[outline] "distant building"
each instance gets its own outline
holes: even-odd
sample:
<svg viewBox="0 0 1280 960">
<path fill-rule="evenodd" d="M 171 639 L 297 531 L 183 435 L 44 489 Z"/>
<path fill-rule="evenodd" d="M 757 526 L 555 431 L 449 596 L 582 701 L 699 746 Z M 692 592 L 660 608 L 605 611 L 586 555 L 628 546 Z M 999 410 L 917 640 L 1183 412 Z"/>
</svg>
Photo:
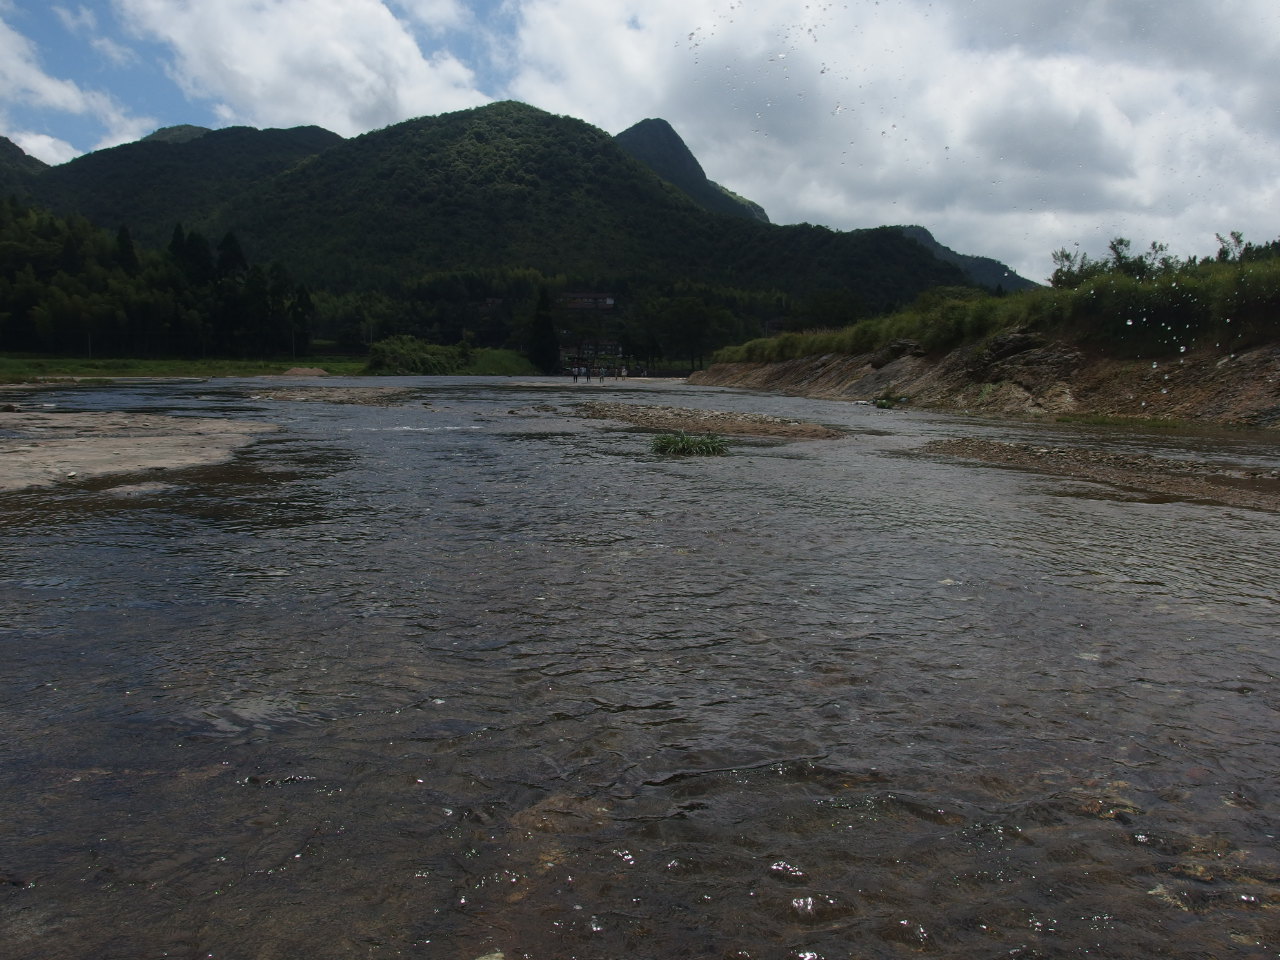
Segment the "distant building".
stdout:
<svg viewBox="0 0 1280 960">
<path fill-rule="evenodd" d="M 559 297 L 559 304 L 562 308 L 570 310 L 610 310 L 614 308 L 616 302 L 613 295 L 602 293 L 566 293 Z"/>
<path fill-rule="evenodd" d="M 557 299 L 559 318 L 559 336 L 564 366 L 572 367 L 581 366 L 590 367 L 610 363 L 621 364 L 621 348 L 615 336 L 606 331 L 605 320 L 618 305 L 614 294 L 601 292 L 571 292 L 560 295 Z"/>
</svg>

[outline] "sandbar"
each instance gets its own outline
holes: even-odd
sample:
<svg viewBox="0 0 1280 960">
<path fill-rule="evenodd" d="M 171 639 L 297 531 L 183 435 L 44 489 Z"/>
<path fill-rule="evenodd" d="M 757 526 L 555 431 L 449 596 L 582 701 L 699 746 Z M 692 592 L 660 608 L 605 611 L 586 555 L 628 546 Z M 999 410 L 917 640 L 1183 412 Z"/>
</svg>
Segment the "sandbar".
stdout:
<svg viewBox="0 0 1280 960">
<path fill-rule="evenodd" d="M 79 481 L 108 475 L 144 473 L 215 464 L 229 460 L 239 448 L 277 427 L 270 424 L 237 420 L 120 412 L 68 412 L 20 411 L 0 413 L 0 492 Z"/>
</svg>

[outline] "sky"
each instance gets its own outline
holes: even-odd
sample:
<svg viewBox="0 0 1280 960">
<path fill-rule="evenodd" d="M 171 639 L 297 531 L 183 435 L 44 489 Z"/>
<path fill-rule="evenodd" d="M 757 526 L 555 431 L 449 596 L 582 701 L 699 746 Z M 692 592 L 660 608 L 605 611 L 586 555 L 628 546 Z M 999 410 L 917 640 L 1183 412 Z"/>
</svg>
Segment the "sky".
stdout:
<svg viewBox="0 0 1280 960">
<path fill-rule="evenodd" d="M 809 222 L 843 230 L 889 224 L 919 224 L 959 252 L 996 257 L 1030 279 L 1044 281 L 1059 247 L 1103 257 L 1109 239 L 1124 235 L 1140 250 L 1157 241 L 1179 256 L 1215 254 L 1218 235 L 1239 229 L 1249 241 L 1280 237 L 1280 2 L 1271 0 L 577 0 L 0 0 L 0 133 L 45 162 L 58 163 L 174 125 L 281 127 L 315 124 L 348 137 L 409 119 L 513 99 L 617 133 L 645 118 L 663 117 L 679 132 L 711 178 L 763 206 L 775 223 Z"/>
</svg>

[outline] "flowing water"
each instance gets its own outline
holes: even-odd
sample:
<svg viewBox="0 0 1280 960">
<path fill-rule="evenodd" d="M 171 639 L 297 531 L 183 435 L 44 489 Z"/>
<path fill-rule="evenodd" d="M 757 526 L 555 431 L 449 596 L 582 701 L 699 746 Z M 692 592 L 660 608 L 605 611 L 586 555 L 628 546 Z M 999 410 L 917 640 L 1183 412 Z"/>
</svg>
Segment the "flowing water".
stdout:
<svg viewBox="0 0 1280 960">
<path fill-rule="evenodd" d="M 0 495 L 0 957 L 25 958 L 520 958 L 1273 957 L 1280 954 L 1280 689 L 1280 525 L 1275 514 L 1142 496 L 1133 491 L 939 459 L 915 452 L 926 439 L 961 435 L 1077 442 L 1082 432 L 667 384 L 406 380 L 415 396 L 393 408 L 260 399 L 251 380 L 42 392 L 54 409 L 123 409 L 260 419 L 283 427 L 222 466 L 175 472 L 162 487 L 123 477 Z M 834 442 L 736 442 L 730 457 L 671 461 L 651 454 L 644 432 L 572 416 L 572 403 L 585 397 L 770 413 L 832 423 L 848 433 Z M 1275 440 L 1245 434 L 1144 436 L 1113 431 L 1093 441 L 1162 456 L 1194 455 L 1275 469 Z"/>
</svg>

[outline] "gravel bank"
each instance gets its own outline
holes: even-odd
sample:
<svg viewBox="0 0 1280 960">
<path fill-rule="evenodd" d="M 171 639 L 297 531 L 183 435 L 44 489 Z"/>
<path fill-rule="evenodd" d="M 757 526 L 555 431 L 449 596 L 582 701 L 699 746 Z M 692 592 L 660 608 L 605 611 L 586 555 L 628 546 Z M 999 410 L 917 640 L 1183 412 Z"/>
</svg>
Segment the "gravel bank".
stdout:
<svg viewBox="0 0 1280 960">
<path fill-rule="evenodd" d="M 925 454 L 956 457 L 1140 490 L 1151 494 L 1182 499 L 1205 500 L 1241 507 L 1280 512 L 1280 476 L 1275 472 L 1266 473 L 1225 469 L 1216 465 L 1139 455 L 1126 455 L 1075 447 L 1055 447 L 972 438 L 958 438 L 931 442 L 922 449 Z"/>
<path fill-rule="evenodd" d="M 660 431 L 683 431 L 688 433 L 762 436 L 796 440 L 805 439 L 825 439 L 843 436 L 840 431 L 817 424 L 792 420 L 761 414 L 733 413 L 664 406 L 646 406 L 621 403 L 592 401 L 584 403 L 578 408 L 581 415 L 588 418 L 617 420 L 644 428 Z"/>
</svg>

